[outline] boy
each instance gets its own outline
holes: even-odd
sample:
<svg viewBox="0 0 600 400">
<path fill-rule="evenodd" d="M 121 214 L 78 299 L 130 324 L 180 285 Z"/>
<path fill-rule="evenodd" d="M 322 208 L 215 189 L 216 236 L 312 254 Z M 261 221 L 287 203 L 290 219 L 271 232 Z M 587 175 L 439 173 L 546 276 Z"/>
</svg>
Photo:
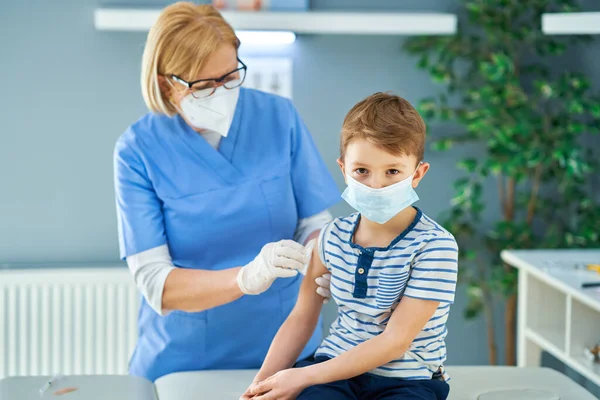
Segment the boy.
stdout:
<svg viewBox="0 0 600 400">
<path fill-rule="evenodd" d="M 419 199 L 414 191 L 430 167 L 423 161 L 426 126 L 416 110 L 405 100 L 395 95 L 377 93 L 356 104 L 346 117 L 342 126 L 339 164 L 348 186 L 342 196 L 358 213 L 334 220 L 321 231 L 295 307 L 276 335 L 261 369 L 242 398 L 262 400 L 281 399 L 363 399 L 444 400 L 449 393 L 448 378 L 443 366 L 446 356 L 445 337 L 447 332 L 445 326 L 456 285 L 458 248 L 453 236 L 411 204 Z M 290 369 L 314 331 L 323 303 L 316 293 L 315 279 L 327 272 L 331 273 L 331 293 L 338 306 L 338 316 L 326 338 L 311 359 L 298 362 L 294 368 Z"/>
</svg>

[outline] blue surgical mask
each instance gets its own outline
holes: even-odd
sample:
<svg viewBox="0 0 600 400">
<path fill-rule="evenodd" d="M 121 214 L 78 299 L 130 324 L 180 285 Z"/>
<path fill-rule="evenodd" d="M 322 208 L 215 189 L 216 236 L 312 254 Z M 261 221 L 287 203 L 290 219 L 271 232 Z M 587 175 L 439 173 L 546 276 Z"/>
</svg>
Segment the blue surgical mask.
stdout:
<svg viewBox="0 0 600 400">
<path fill-rule="evenodd" d="M 369 220 L 380 224 L 384 224 L 391 219 L 401 211 L 420 199 L 412 187 L 414 173 L 405 179 L 392 185 L 379 189 L 375 189 L 365 185 L 357 181 L 347 174 L 346 177 L 348 186 L 341 197 L 351 206 Z"/>
</svg>

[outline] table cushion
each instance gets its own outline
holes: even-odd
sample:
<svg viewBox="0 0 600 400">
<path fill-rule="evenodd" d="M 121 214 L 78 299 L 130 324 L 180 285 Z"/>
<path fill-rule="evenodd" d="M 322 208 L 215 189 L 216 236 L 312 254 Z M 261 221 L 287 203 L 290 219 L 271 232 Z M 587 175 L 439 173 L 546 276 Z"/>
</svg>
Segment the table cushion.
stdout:
<svg viewBox="0 0 600 400">
<path fill-rule="evenodd" d="M 544 368 L 493 367 L 489 366 L 448 366 L 447 370 L 451 376 L 449 400 L 492 400 L 498 399 L 523 400 L 596 400 L 594 396 L 566 376 L 552 369 Z M 166 376 L 157 380 L 157 390 L 161 400 L 188 400 L 197 399 L 226 400 L 237 399 L 250 383 L 256 372 L 249 370 L 241 371 L 211 371 L 178 373 Z M 510 396 L 502 397 L 508 391 Z M 488 396 L 502 396 L 493 398 Z"/>
</svg>

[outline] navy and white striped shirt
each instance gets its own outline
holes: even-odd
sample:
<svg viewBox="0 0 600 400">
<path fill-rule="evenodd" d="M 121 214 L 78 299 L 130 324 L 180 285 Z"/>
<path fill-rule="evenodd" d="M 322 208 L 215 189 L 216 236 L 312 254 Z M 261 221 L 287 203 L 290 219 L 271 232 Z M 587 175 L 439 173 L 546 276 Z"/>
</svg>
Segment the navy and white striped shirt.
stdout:
<svg viewBox="0 0 600 400">
<path fill-rule="evenodd" d="M 331 273 L 331 294 L 338 306 L 338 316 L 316 354 L 331 357 L 335 357 L 357 345 L 377 336 L 383 332 L 392 313 L 403 296 L 440 302 L 439 307 L 403 356 L 369 372 L 381 376 L 409 379 L 431 379 L 433 374 L 441 368 L 445 379 L 450 379 L 443 370 L 443 364 L 446 359 L 445 337 L 447 333 L 446 326 L 450 306 L 453 302 L 456 284 L 458 248 L 454 236 L 417 209 L 417 214 L 413 223 L 386 248 L 364 248 L 352 242 L 360 216 L 356 214 L 334 220 L 322 230 L 318 242 L 321 261 Z"/>
</svg>

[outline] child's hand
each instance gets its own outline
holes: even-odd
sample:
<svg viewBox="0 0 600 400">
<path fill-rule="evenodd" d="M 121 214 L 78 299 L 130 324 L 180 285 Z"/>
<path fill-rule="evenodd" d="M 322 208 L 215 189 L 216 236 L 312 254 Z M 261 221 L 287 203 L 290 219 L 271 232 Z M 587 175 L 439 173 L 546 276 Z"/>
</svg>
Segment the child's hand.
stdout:
<svg viewBox="0 0 600 400">
<path fill-rule="evenodd" d="M 239 399 L 240 400 L 247 400 L 254 399 L 255 396 L 252 393 L 257 382 L 253 382 L 246 390 Z"/>
<path fill-rule="evenodd" d="M 303 368 L 297 368 L 295 369 L 289 369 L 281 371 L 261 382 L 251 385 L 251 393 L 256 396 L 249 399 L 260 400 L 295 400 L 300 393 L 307 387 L 311 385 Z"/>
</svg>

